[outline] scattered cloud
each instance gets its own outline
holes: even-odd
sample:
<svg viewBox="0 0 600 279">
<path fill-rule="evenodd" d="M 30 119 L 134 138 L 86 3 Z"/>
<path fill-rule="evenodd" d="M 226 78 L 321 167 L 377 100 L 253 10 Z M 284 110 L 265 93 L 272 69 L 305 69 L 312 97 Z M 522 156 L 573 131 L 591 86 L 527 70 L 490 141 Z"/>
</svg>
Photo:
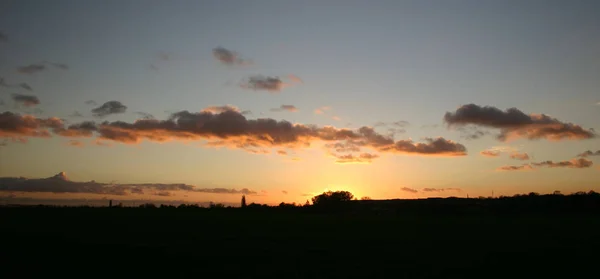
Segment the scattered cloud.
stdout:
<svg viewBox="0 0 600 279">
<path fill-rule="evenodd" d="M 82 147 L 84 146 L 83 142 L 76 140 L 70 140 L 67 144 L 70 146 L 78 147 Z"/>
<path fill-rule="evenodd" d="M 68 116 L 71 117 L 76 118 L 83 117 L 83 116 L 80 112 L 76 111 L 73 112 L 73 113 Z"/>
<path fill-rule="evenodd" d="M 32 107 L 40 104 L 40 101 L 37 96 L 30 95 L 16 94 L 12 94 L 12 99 L 17 103 L 26 107 Z"/>
<path fill-rule="evenodd" d="M 524 161 L 525 160 L 529 160 L 530 158 L 528 154 L 526 153 L 513 152 L 508 156 L 512 159 Z"/>
<path fill-rule="evenodd" d="M 588 168 L 592 166 L 593 162 L 584 158 L 576 158 L 568 161 L 563 161 L 555 162 L 550 160 L 541 162 L 534 162 L 529 164 L 525 164 L 518 166 L 503 166 L 497 169 L 500 170 L 509 171 L 513 171 L 532 170 L 538 167 L 559 168 L 575 168 L 579 169 Z"/>
<path fill-rule="evenodd" d="M 96 106 L 97 104 L 96 102 L 92 100 L 85 101 L 85 104 L 88 105 Z"/>
<path fill-rule="evenodd" d="M 406 187 L 404 187 L 399 190 L 401 190 L 407 192 L 413 193 L 417 193 L 418 191 L 418 190 Z"/>
<path fill-rule="evenodd" d="M 286 111 L 292 112 L 296 112 L 299 110 L 293 105 L 282 105 L 278 108 L 273 108 L 269 110 L 273 112 Z"/>
<path fill-rule="evenodd" d="M 497 137 L 500 141 L 505 141 L 513 139 L 522 138 L 533 140 L 536 139 L 546 139 L 556 141 L 567 139 L 573 140 L 577 140 L 594 138 L 596 135 L 593 130 L 587 130 L 576 124 L 562 122 L 547 115 L 541 114 L 526 114 L 515 108 L 510 108 L 504 111 L 492 106 L 480 106 L 473 104 L 460 106 L 455 112 L 447 112 L 444 116 L 444 121 L 450 126 L 456 126 L 461 127 L 469 124 L 483 127 L 500 129 L 500 133 Z"/>
<path fill-rule="evenodd" d="M 241 84 L 242 89 L 243 88 L 255 90 L 263 90 L 273 92 L 278 92 L 282 90 L 286 85 L 279 77 L 273 77 L 257 75 L 251 77 L 246 81 Z"/>
<path fill-rule="evenodd" d="M 453 191 L 459 192 L 463 191 L 459 188 L 423 188 L 422 191 L 425 192 L 436 192 Z"/>
<path fill-rule="evenodd" d="M 314 113 L 317 114 L 324 114 L 326 111 L 331 110 L 331 107 L 327 106 L 322 106 L 324 107 L 320 107 L 314 110 Z"/>
<path fill-rule="evenodd" d="M 147 120 L 151 119 L 155 119 L 153 115 L 149 113 L 143 112 L 135 112 L 136 114 L 140 116 L 141 119 L 145 119 Z"/>
<path fill-rule="evenodd" d="M 373 159 L 375 159 L 379 157 L 379 155 L 375 154 L 366 153 L 362 153 L 358 155 L 349 154 L 341 155 L 333 155 L 336 159 L 336 163 L 342 164 L 349 163 L 371 163 Z"/>
<path fill-rule="evenodd" d="M 392 146 L 383 147 L 381 151 L 400 153 L 426 155 L 449 156 L 464 156 L 468 154 L 465 146 L 459 143 L 439 137 L 437 138 L 425 138 L 425 143 L 415 143 L 411 140 L 402 140 L 395 142 Z"/>
<path fill-rule="evenodd" d="M 0 87 L 11 88 L 18 88 L 23 89 L 29 91 L 33 91 L 33 88 L 28 84 L 24 82 L 16 84 L 10 84 L 6 82 L 4 78 L 0 77 Z"/>
<path fill-rule="evenodd" d="M 457 129 L 461 134 L 461 138 L 463 138 L 469 140 L 475 140 L 487 135 L 491 132 L 482 130 L 475 126 L 471 125 L 466 125 L 468 126 L 462 126 L 457 128 Z"/>
<path fill-rule="evenodd" d="M 64 70 L 68 70 L 69 68 L 70 67 L 66 64 L 62 63 L 58 63 L 54 62 L 45 61 L 42 63 L 49 65 L 50 65 L 56 68 Z"/>
<path fill-rule="evenodd" d="M 252 62 L 248 60 L 244 59 L 241 58 L 238 53 L 219 46 L 213 49 L 213 56 L 219 61 L 223 64 L 228 65 L 245 65 L 252 64 Z"/>
<path fill-rule="evenodd" d="M 572 159 L 568 161 L 553 162 L 552 160 L 535 163 L 536 162 L 532 163 L 533 166 L 540 167 L 545 167 L 554 168 L 558 167 L 575 168 L 588 168 L 592 166 L 593 162 L 584 158 L 581 158 L 577 159 Z"/>
<path fill-rule="evenodd" d="M 126 111 L 127 107 L 120 102 L 118 101 L 109 101 L 107 102 L 106 102 L 102 105 L 98 107 L 91 110 L 94 116 L 99 117 L 103 117 L 112 114 L 116 114 L 123 113 Z"/>
<path fill-rule="evenodd" d="M 527 171 L 534 170 L 534 169 L 531 165 L 527 164 L 523 164 L 525 165 L 513 166 L 502 166 L 497 169 L 499 171 Z"/>
<path fill-rule="evenodd" d="M 46 66 L 42 64 L 30 64 L 30 65 L 18 67 L 16 71 L 22 74 L 34 74 L 45 70 L 46 68 Z"/>
<path fill-rule="evenodd" d="M 279 150 L 278 149 L 277 154 L 280 155 L 284 156 L 288 154 L 287 151 L 283 150 Z"/>
<path fill-rule="evenodd" d="M 218 114 L 230 111 L 233 112 L 240 112 L 240 109 L 235 106 L 231 105 L 225 105 L 223 106 L 210 106 L 202 110 L 201 112 L 204 112 L 214 114 Z"/>
<path fill-rule="evenodd" d="M 19 83 L 18 86 L 19 87 L 26 90 L 31 91 L 33 91 L 33 88 L 29 85 L 26 83 Z"/>
<path fill-rule="evenodd" d="M 487 157 L 498 157 L 500 155 L 500 151 L 496 150 L 484 150 L 480 152 L 481 155 Z"/>
<path fill-rule="evenodd" d="M 332 119 L 336 121 L 341 121 L 342 119 L 338 116 L 332 116 Z"/>
<path fill-rule="evenodd" d="M 289 78 L 291 82 L 296 83 L 304 83 L 302 79 L 294 75 L 289 75 L 288 78 Z"/>
<path fill-rule="evenodd" d="M 287 195 L 288 193 L 288 191 L 283 190 L 282 193 Z"/>
<path fill-rule="evenodd" d="M 577 155 L 577 157 L 580 157 L 584 158 L 590 156 L 600 156 L 600 150 L 598 150 L 594 152 L 590 150 L 588 150 L 582 153 Z"/>
<path fill-rule="evenodd" d="M 141 194 L 145 192 L 144 190 L 155 191 L 158 193 L 170 192 L 170 196 L 174 191 L 222 194 L 237 194 L 254 195 L 258 192 L 244 188 L 239 190 L 227 188 L 200 188 L 192 185 L 182 184 L 166 184 L 154 183 L 132 184 L 100 183 L 94 181 L 84 182 L 77 182 L 69 180 L 66 173 L 62 172 L 54 176 L 48 178 L 34 179 L 30 179 L 22 177 L 0 177 L 0 191 L 5 192 L 40 192 L 63 193 L 81 193 L 124 196 L 134 194 Z"/>
</svg>

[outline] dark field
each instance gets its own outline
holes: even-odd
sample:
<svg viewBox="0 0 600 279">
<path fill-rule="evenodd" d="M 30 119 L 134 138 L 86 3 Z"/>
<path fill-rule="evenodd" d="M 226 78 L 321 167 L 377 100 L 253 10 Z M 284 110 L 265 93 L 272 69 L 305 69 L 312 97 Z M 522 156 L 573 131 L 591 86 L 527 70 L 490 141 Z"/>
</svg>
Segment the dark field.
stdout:
<svg viewBox="0 0 600 279">
<path fill-rule="evenodd" d="M 382 214 L 372 213 L 350 214 L 268 210 L 258 212 L 239 209 L 218 209 L 70 208 L 33 208 L 0 208 L 1 228 L 4 235 L 2 278 L 44 277 L 52 275 L 67 275 L 71 277 L 151 277 L 174 278 L 180 277 L 261 278 L 466 278 L 540 278 L 544 277 L 593 278 L 600 255 L 600 219 L 595 214 L 565 213 L 494 214 L 490 213 L 446 214 Z"/>
</svg>

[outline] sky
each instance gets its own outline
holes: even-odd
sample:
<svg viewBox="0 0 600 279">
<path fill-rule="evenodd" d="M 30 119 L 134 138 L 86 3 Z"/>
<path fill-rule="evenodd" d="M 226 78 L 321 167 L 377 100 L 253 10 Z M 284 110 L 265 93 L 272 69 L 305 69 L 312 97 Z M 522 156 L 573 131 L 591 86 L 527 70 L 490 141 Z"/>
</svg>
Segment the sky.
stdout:
<svg viewBox="0 0 600 279">
<path fill-rule="evenodd" d="M 490 1 L 486 0 L 374 1 L 265 1 L 164 1 L 150 0 L 64 1 L 1 1 L 0 7 L 0 196 L 5 200 L 138 200 L 196 202 L 237 202 L 244 193 L 248 202 L 275 204 L 282 202 L 302 202 L 326 190 L 348 190 L 358 197 L 368 196 L 374 199 L 507 195 L 534 192 L 600 191 L 600 124 L 600 4 L 596 1 Z"/>
</svg>

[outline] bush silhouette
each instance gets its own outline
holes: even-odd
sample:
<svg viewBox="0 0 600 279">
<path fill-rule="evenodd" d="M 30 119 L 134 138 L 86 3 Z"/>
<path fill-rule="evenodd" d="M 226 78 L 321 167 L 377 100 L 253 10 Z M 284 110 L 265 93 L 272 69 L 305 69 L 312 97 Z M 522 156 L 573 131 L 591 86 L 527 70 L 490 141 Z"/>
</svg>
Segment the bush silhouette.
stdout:
<svg viewBox="0 0 600 279">
<path fill-rule="evenodd" d="M 318 206 L 335 206 L 347 201 L 351 201 L 354 197 L 353 194 L 347 191 L 338 191 L 332 192 L 332 190 L 316 196 L 312 198 L 313 205 Z"/>
</svg>

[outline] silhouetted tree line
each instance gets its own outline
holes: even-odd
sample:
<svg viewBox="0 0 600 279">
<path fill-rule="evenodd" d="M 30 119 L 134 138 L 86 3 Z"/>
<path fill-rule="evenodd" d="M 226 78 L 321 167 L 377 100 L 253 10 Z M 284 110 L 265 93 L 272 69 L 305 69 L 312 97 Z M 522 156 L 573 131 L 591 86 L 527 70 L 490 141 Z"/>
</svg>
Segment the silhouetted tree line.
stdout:
<svg viewBox="0 0 600 279">
<path fill-rule="evenodd" d="M 329 213 L 330 212 L 355 214 L 357 213 L 396 214 L 421 213 L 452 214 L 471 213 L 567 213 L 573 212 L 586 213 L 600 213 L 600 194 L 593 191 L 585 192 L 578 192 L 566 195 L 557 190 L 551 194 L 541 194 L 533 192 L 528 194 L 519 194 L 512 196 L 465 198 L 450 197 L 444 198 L 375 200 L 365 197 L 359 200 L 354 197 L 352 193 L 345 191 L 329 191 L 313 197 L 311 204 L 308 200 L 302 204 L 283 202 L 276 206 L 254 203 L 246 204 L 246 196 L 242 197 L 241 207 L 234 207 L 212 202 L 206 207 L 196 204 L 181 204 L 177 206 L 172 205 L 147 203 L 141 204 L 136 208 L 164 210 L 168 209 L 177 210 L 237 210 L 253 212 L 268 211 Z M 57 208 L 74 207 L 68 206 L 39 205 L 34 207 Z M 109 209 L 131 208 L 120 204 L 114 205 Z M 86 208 L 91 206 L 77 206 L 81 208 Z"/>
</svg>

